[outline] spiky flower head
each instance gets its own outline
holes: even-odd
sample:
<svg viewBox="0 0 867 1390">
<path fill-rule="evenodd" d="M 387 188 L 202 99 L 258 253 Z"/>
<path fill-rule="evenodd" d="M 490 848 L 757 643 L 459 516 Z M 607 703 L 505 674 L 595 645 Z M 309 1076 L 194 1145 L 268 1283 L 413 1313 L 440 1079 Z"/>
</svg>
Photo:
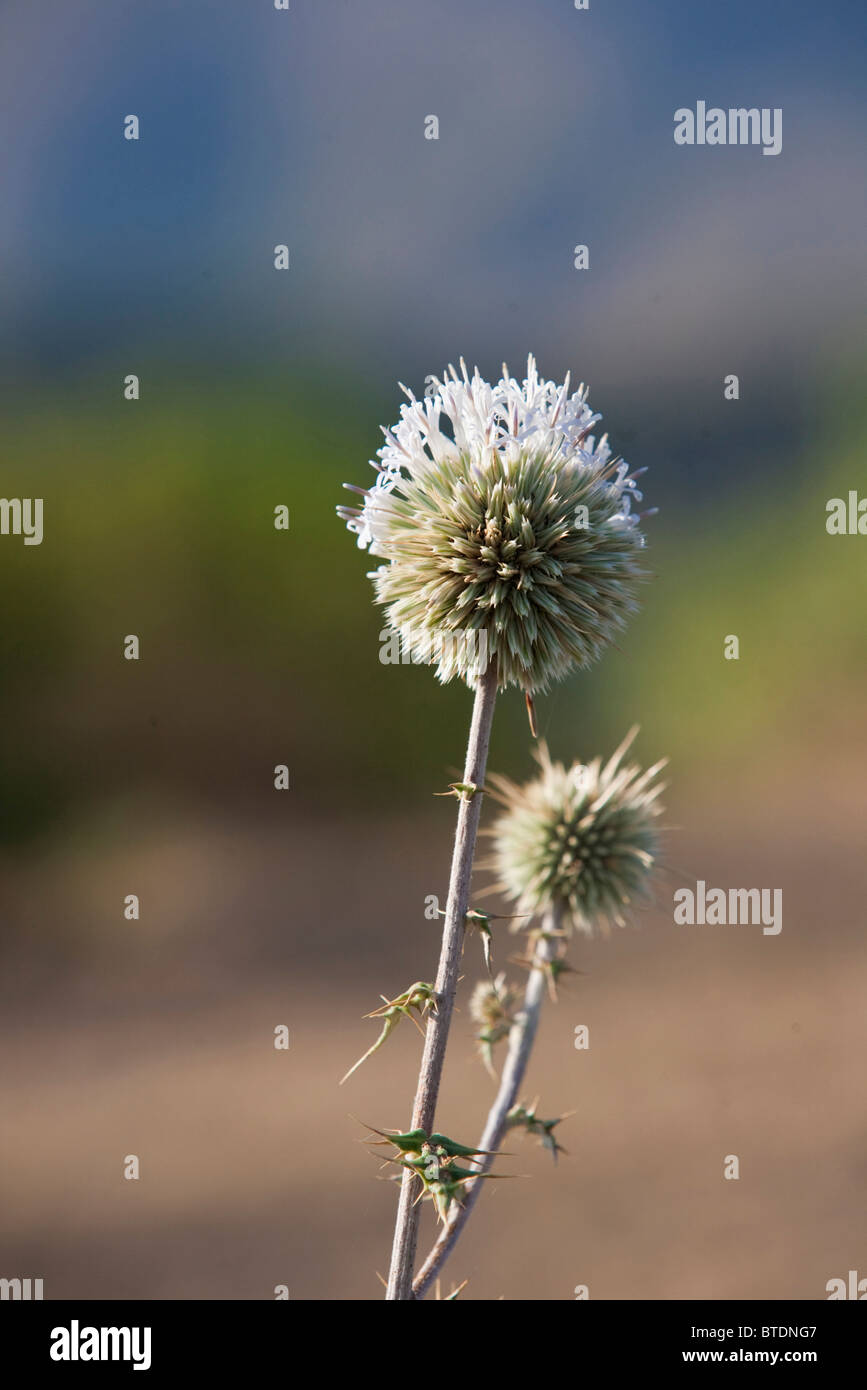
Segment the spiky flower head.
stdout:
<svg viewBox="0 0 867 1390">
<path fill-rule="evenodd" d="M 442 682 L 460 676 L 474 687 L 490 661 L 496 660 L 499 688 L 513 684 L 530 693 L 597 659 L 635 609 L 634 588 L 644 575 L 639 558 L 645 541 L 630 506 L 642 498 L 626 463 L 613 458 L 605 435 L 597 441 L 591 431 L 601 417 L 590 410 L 584 385 L 569 395 L 570 376 L 560 385 L 540 378 L 532 355 L 522 384 L 507 373 L 493 387 L 461 362 L 460 374 L 450 366 L 443 379 L 433 378 L 423 401 L 402 387 L 409 399 L 373 465 L 379 474 L 370 489 L 349 488 L 364 496 L 359 508 L 338 508 L 361 547 L 385 561 L 372 575 L 376 595 L 411 661 L 435 663 Z"/>
<path fill-rule="evenodd" d="M 507 1037 L 514 1022 L 514 1011 L 520 999 L 520 994 L 517 988 L 507 981 L 505 973 L 501 971 L 496 978 L 478 982 L 470 998 L 469 1008 L 471 1017 L 477 1025 L 476 1037 L 485 1066 L 493 1075 L 493 1050 L 495 1045 Z"/>
<path fill-rule="evenodd" d="M 505 972 L 500 972 L 494 980 L 479 981 L 476 985 L 470 1000 L 469 1008 L 472 1019 L 484 1029 L 492 1030 L 504 1027 L 507 1032 L 513 1021 L 512 1012 L 519 998 L 519 992 L 512 984 L 507 982 Z"/>
<path fill-rule="evenodd" d="M 658 798 L 666 785 L 655 780 L 666 759 L 645 770 L 623 760 L 638 731 L 635 727 L 605 764 L 600 757 L 585 765 L 574 763 L 570 768 L 552 760 L 544 742 L 536 752 L 541 774 L 521 787 L 504 777 L 488 777 L 494 794 L 506 808 L 492 829 L 495 850 L 488 866 L 498 871 L 500 888 L 522 912 L 536 914 L 553 912 L 564 930 L 576 929 L 590 935 L 596 927 L 606 934 L 612 923 L 623 927 L 630 906 L 647 898 L 650 881 L 660 855 L 658 818 L 661 813 Z"/>
</svg>

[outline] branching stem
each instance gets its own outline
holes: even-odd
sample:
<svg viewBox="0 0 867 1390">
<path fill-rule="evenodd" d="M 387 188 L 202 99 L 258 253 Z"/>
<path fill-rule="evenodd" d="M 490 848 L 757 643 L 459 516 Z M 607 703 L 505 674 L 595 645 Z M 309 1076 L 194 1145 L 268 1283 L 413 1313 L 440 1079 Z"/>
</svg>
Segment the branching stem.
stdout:
<svg viewBox="0 0 867 1390">
<path fill-rule="evenodd" d="M 429 1134 L 434 1131 L 434 1120 L 458 978 L 470 891 L 470 882 L 481 808 L 482 794 L 497 687 L 496 663 L 490 662 L 476 689 L 463 783 L 479 789 L 468 795 L 461 794 L 460 799 L 439 965 L 435 984 L 436 1008 L 429 1016 L 412 1118 L 412 1128 L 420 1128 Z M 414 1174 L 405 1170 L 402 1180 L 386 1297 L 390 1301 L 412 1300 L 412 1279 L 417 1240 L 419 1212 Z"/>
<path fill-rule="evenodd" d="M 538 936 L 522 1005 L 509 1034 L 508 1049 L 497 1095 L 489 1113 L 478 1146 L 480 1150 L 498 1150 L 506 1131 L 508 1114 L 517 1101 L 534 1043 L 547 983 L 547 966 L 557 953 L 559 917 L 550 912 L 545 919 L 542 934 Z M 461 1234 L 484 1184 L 478 1179 L 466 1182 L 461 1202 L 453 1205 L 437 1239 L 413 1283 L 413 1298 L 421 1299 L 438 1275 Z M 480 1175 L 487 1172 L 493 1162 L 492 1156 L 475 1160 Z"/>
</svg>

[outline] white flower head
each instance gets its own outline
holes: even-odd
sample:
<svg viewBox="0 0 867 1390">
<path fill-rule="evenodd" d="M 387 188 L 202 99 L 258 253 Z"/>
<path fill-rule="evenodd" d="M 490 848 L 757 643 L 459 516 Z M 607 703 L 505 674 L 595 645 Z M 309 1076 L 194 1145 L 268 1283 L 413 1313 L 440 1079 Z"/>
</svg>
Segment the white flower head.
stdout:
<svg viewBox="0 0 867 1390">
<path fill-rule="evenodd" d="M 386 562 L 372 574 L 377 600 L 385 605 L 391 627 L 399 631 L 415 659 L 426 660 L 436 650 L 441 681 L 460 676 L 475 686 L 487 660 L 495 659 L 501 689 L 513 683 L 529 693 L 598 658 L 635 608 L 634 589 L 644 574 L 638 558 L 644 542 L 632 504 L 643 499 L 625 462 L 612 458 L 607 439 L 590 433 L 601 417 L 590 410 L 584 385 L 569 395 L 570 376 L 560 385 L 540 378 L 532 355 L 522 384 L 503 366 L 503 376 L 493 387 L 462 364 L 432 381 L 421 401 L 404 387 L 408 400 L 377 454 L 377 479 L 358 507 L 338 509 L 361 546 Z M 485 643 L 442 641 L 443 637 L 485 632 Z"/>
</svg>

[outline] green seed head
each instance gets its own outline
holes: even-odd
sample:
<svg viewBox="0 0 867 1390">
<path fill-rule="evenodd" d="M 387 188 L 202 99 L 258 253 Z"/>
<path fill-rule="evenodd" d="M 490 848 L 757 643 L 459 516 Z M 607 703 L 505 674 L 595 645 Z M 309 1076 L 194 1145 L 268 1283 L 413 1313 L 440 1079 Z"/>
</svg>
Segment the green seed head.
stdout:
<svg viewBox="0 0 867 1390">
<path fill-rule="evenodd" d="M 493 828 L 494 854 L 488 865 L 499 873 L 499 887 L 520 911 L 536 915 L 554 910 L 565 929 L 575 928 L 589 935 L 597 926 L 604 934 L 613 923 L 623 927 L 629 908 L 647 897 L 650 881 L 659 861 L 658 799 L 665 786 L 655 780 L 665 760 L 646 770 L 622 761 L 638 730 L 634 728 L 605 765 L 599 757 L 588 765 L 574 764 L 569 768 L 552 761 L 544 743 L 538 751 L 541 774 L 521 787 L 505 778 L 489 777 L 493 792 L 506 808 Z"/>
</svg>

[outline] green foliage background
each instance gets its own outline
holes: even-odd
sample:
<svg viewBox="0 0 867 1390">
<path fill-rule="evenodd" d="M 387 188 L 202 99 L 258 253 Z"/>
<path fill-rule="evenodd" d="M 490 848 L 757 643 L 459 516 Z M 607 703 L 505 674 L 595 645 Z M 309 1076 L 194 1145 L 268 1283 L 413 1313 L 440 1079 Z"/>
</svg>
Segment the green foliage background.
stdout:
<svg viewBox="0 0 867 1390">
<path fill-rule="evenodd" d="M 375 400 L 331 379 L 327 393 L 314 373 L 307 381 L 194 380 L 164 364 L 136 403 L 125 402 L 114 378 L 91 379 L 37 415 L 26 395 L 7 408 L 5 494 L 45 497 L 45 540 L 40 548 L 2 539 L 0 735 L 4 833 L 16 840 L 99 819 L 108 829 L 133 794 L 254 809 L 270 796 L 273 764 L 286 761 L 303 806 L 361 808 L 430 793 L 461 760 L 468 696 L 461 686 L 439 687 L 426 668 L 384 666 L 378 659 L 382 619 L 365 576 L 371 563 L 334 515 L 344 481 L 365 482 L 382 423 L 395 414 L 393 399 Z M 776 459 L 765 488 L 733 471 L 733 486 L 697 510 L 686 490 L 647 525 L 654 579 L 619 651 L 540 701 L 540 727 L 561 757 L 603 752 L 632 721 L 643 724 L 642 756 L 672 755 L 681 779 L 708 775 L 731 759 L 795 758 L 806 743 L 816 753 L 857 726 L 865 669 L 865 538 L 827 536 L 824 503 L 864 479 L 865 414 L 849 390 L 828 401 L 826 434 L 805 441 L 788 486 Z M 492 762 L 518 775 L 529 767 L 530 742 L 521 700 L 515 693 L 500 702 Z M 142 639 L 139 663 L 122 660 L 122 639 L 133 631 Z M 290 532 L 274 531 L 272 510 L 281 502 L 291 508 Z M 723 638 L 740 636 L 740 661 L 723 661 Z"/>
</svg>

